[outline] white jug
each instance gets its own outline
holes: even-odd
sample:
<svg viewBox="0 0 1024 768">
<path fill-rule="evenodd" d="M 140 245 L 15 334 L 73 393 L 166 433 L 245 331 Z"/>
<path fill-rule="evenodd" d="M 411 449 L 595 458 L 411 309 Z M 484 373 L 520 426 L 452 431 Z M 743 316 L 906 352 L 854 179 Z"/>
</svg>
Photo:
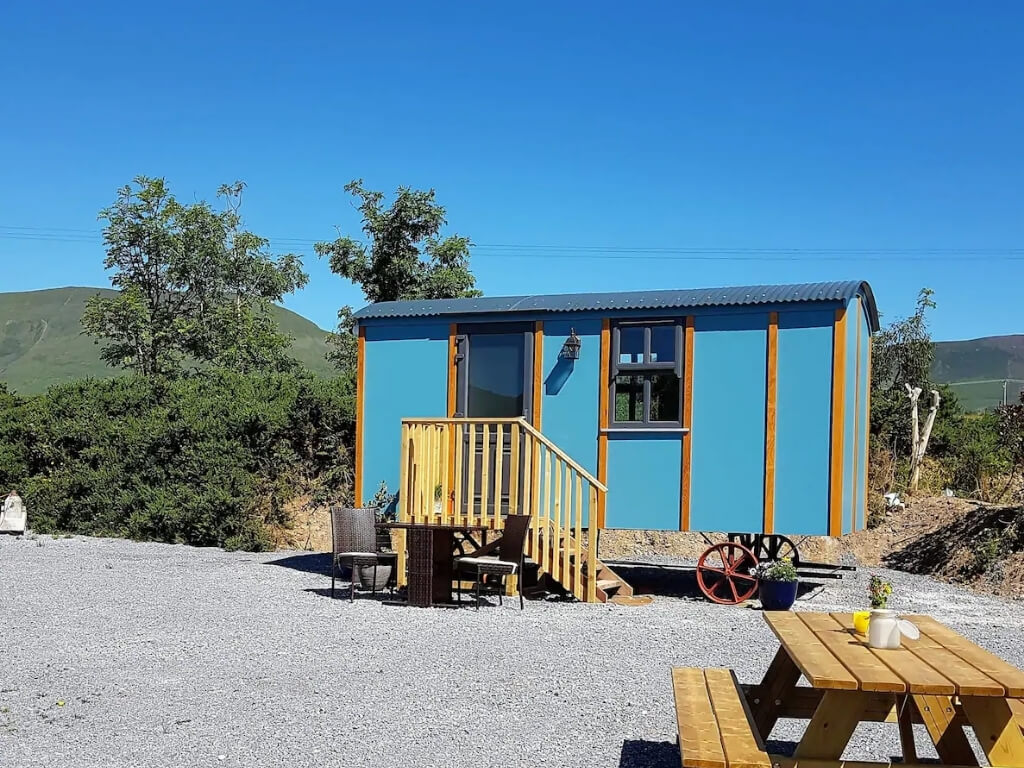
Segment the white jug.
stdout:
<svg viewBox="0 0 1024 768">
<path fill-rule="evenodd" d="M 886 649 L 900 648 L 901 643 L 900 632 L 895 611 L 884 609 L 873 609 L 870 613 L 868 633 L 868 642 L 871 648 Z"/>
<path fill-rule="evenodd" d="M 901 639 L 904 634 L 909 638 L 916 639 L 920 636 L 919 630 L 911 622 L 898 618 L 895 611 L 886 609 L 873 609 L 870 613 L 868 632 L 868 643 L 870 647 L 878 649 L 895 649 L 901 647 Z"/>
</svg>

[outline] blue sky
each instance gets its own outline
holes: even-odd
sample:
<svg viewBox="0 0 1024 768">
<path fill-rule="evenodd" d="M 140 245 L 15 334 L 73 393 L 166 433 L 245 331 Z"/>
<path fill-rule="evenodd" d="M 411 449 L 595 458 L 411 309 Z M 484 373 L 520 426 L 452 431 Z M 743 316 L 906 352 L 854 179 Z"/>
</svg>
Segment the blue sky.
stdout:
<svg viewBox="0 0 1024 768">
<path fill-rule="evenodd" d="M 326 327 L 341 303 L 361 304 L 361 294 L 314 258 L 309 243 L 358 229 L 359 220 L 341 187 L 358 176 L 372 188 L 435 187 L 451 227 L 477 242 L 472 266 L 487 294 L 660 288 L 860 278 L 871 280 L 884 315 L 907 314 L 921 286 L 936 289 L 935 337 L 945 339 L 1024 331 L 1018 307 L 1024 267 L 1024 7 L 1016 3 L 589 3 L 200 3 L 146 4 L 16 3 L 6 6 L 0 30 L 0 290 L 106 284 L 96 214 L 134 174 L 165 175 L 180 198 L 211 198 L 220 182 L 245 179 L 248 227 L 272 238 L 276 250 L 305 251 L 312 284 L 286 304 Z"/>
</svg>

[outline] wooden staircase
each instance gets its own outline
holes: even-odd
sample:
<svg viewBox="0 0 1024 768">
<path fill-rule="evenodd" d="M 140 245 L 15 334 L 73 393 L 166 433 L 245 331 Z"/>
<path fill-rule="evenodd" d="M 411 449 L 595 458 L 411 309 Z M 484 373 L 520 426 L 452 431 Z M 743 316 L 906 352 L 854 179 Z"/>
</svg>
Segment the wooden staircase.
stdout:
<svg viewBox="0 0 1024 768">
<path fill-rule="evenodd" d="M 628 583 L 604 562 L 595 558 L 596 568 L 595 595 L 596 601 L 604 603 L 617 596 L 630 597 L 634 596 L 634 590 Z M 584 563 L 580 573 L 582 581 L 583 590 L 586 591 L 589 585 L 589 571 L 588 564 L 589 554 L 586 546 L 582 546 L 579 551 Z M 568 591 L 570 585 L 561 584 L 556 578 L 550 578 L 552 574 L 545 574 L 553 584 Z M 557 556 L 553 552 L 553 557 L 560 557 L 564 555 L 565 547 L 560 539 L 558 543 Z M 571 564 L 575 564 L 575 546 L 571 542 L 569 559 Z"/>
<path fill-rule="evenodd" d="M 558 586 L 584 602 L 605 602 L 617 596 L 632 597 L 633 589 L 617 574 L 595 556 L 599 529 L 599 501 L 608 489 L 524 419 L 403 419 L 399 495 L 399 521 L 404 522 L 438 521 L 503 529 L 505 514 L 530 514 L 532 519 L 525 552 L 538 568 L 538 578 Z M 404 547 L 399 547 L 399 585 L 404 580 Z"/>
</svg>

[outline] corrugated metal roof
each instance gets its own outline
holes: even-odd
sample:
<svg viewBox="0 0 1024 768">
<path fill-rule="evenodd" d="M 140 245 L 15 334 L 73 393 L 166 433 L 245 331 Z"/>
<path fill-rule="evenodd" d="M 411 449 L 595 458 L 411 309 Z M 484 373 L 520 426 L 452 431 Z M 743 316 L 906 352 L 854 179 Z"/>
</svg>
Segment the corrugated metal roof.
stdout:
<svg viewBox="0 0 1024 768">
<path fill-rule="evenodd" d="M 858 294 L 863 295 L 872 330 L 878 330 L 878 314 L 871 288 L 865 280 L 798 284 L 623 292 L 561 294 L 383 302 L 367 306 L 355 313 L 356 320 L 486 314 L 673 309 L 818 302 L 848 301 Z"/>
</svg>

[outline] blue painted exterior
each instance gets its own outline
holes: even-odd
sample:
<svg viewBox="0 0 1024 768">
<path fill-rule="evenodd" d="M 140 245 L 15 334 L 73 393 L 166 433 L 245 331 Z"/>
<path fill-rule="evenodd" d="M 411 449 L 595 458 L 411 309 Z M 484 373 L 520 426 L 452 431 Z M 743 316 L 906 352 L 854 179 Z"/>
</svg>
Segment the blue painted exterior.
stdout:
<svg viewBox="0 0 1024 768">
<path fill-rule="evenodd" d="M 382 479 L 394 493 L 399 486 L 399 465 L 402 417 L 447 417 L 448 323 L 435 321 L 421 322 L 401 327 L 383 326 L 368 326 L 366 331 L 363 418 L 363 502 L 373 497 Z"/>
<path fill-rule="evenodd" d="M 843 448 L 842 519 L 842 533 L 850 533 L 854 528 L 854 489 L 857 469 L 856 464 L 859 451 L 859 443 L 855 440 L 857 413 L 856 403 L 857 399 L 857 335 L 859 320 L 856 312 L 857 304 L 855 300 L 848 304 L 845 328 L 846 334 L 845 391 Z"/>
<path fill-rule="evenodd" d="M 608 444 L 608 491 L 605 523 L 607 528 L 628 528 L 648 530 L 679 530 L 681 451 L 681 436 L 677 434 L 633 434 L 622 432 L 610 434 Z"/>
<path fill-rule="evenodd" d="M 765 430 L 768 314 L 758 314 L 697 316 L 695 321 L 691 479 L 691 527 L 695 530 L 724 531 L 761 531 L 763 526 L 765 461 Z"/>
<path fill-rule="evenodd" d="M 541 404 L 542 432 L 596 476 L 600 389 L 609 384 L 600 377 L 600 330 L 603 319 L 695 316 L 690 517 L 692 530 L 762 531 L 764 510 L 767 329 L 769 312 L 779 312 L 775 500 L 775 531 L 795 535 L 828 533 L 833 317 L 842 301 L 793 302 L 680 310 L 620 309 L 571 312 L 528 312 L 450 315 L 442 317 L 367 317 L 359 322 L 366 329 L 362 459 L 363 497 L 371 497 L 382 479 L 397 489 L 401 418 L 447 416 L 449 323 L 542 321 L 543 329 Z M 610 432 L 608 438 L 606 527 L 679 530 L 682 438 L 679 433 Z M 857 315 L 854 300 L 848 310 L 844 438 L 843 531 L 863 527 L 864 444 L 868 434 L 866 393 L 868 333 L 873 324 L 867 312 Z M 579 359 L 569 364 L 557 356 L 571 328 L 583 341 Z M 860 377 L 857 381 L 857 324 L 861 324 Z"/>
<path fill-rule="evenodd" d="M 543 354 L 541 424 L 542 432 L 596 477 L 597 473 L 597 442 L 599 399 L 600 339 L 601 323 L 599 319 L 549 320 L 543 324 L 544 343 Z M 563 343 L 573 328 L 581 340 L 580 357 L 576 361 L 559 360 L 559 353 Z"/>
<path fill-rule="evenodd" d="M 867 462 L 866 462 L 868 442 L 870 438 L 870 417 L 868 407 L 870 348 L 870 327 L 868 315 L 862 312 L 859 320 L 861 327 L 861 343 L 859 353 L 859 373 L 857 415 L 858 443 L 857 468 L 855 490 L 857 516 L 855 526 L 857 531 L 866 528 L 866 495 L 864 491 L 866 484 Z"/>
<path fill-rule="evenodd" d="M 789 534 L 828 535 L 829 473 L 833 324 L 834 310 L 780 312 L 778 330 L 775 509 L 775 531 Z"/>
</svg>

